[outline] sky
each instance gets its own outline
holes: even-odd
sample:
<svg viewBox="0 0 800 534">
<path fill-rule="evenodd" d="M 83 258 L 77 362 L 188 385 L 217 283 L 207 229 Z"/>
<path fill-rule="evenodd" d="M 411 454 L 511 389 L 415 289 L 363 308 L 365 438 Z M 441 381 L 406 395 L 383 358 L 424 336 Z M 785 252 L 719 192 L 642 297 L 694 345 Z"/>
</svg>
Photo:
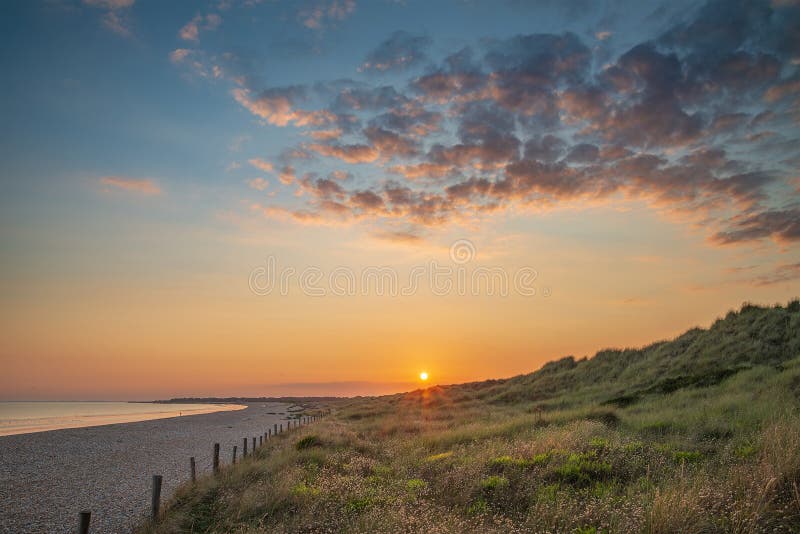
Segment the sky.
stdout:
<svg viewBox="0 0 800 534">
<path fill-rule="evenodd" d="M 5 1 L 0 9 L 0 185 L 0 400 L 135 400 L 190 396 L 379 394 L 418 388 L 423 370 L 438 384 L 514 376 L 566 355 L 589 356 L 602 348 L 641 346 L 711 322 L 745 302 L 781 304 L 800 294 L 800 4 L 796 1 L 565 1 L 227 0 L 176 2 L 129 0 Z"/>
</svg>

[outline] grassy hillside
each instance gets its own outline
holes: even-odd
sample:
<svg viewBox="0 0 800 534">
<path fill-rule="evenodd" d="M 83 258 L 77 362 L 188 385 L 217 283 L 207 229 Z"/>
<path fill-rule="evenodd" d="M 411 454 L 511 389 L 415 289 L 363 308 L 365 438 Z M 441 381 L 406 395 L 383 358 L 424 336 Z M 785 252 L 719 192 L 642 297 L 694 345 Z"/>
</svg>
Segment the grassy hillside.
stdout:
<svg viewBox="0 0 800 534">
<path fill-rule="evenodd" d="M 589 359 L 566 358 L 546 365 L 537 372 L 508 379 L 427 389 L 386 397 L 330 401 L 307 409 L 330 408 L 333 413 L 316 424 L 284 434 L 258 450 L 256 457 L 179 490 L 158 526 L 142 526 L 142 532 L 584 532 L 800 532 L 800 303 L 794 301 L 785 307 L 765 308 L 747 305 L 719 320 L 708 330 L 692 329 L 676 339 L 635 350 L 606 350 Z"/>
</svg>

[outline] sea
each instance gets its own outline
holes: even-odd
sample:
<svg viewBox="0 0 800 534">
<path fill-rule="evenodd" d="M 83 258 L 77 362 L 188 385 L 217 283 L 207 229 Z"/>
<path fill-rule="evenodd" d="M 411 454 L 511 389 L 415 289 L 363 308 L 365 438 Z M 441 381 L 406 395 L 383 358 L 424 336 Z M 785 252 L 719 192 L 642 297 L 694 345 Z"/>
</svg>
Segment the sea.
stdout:
<svg viewBox="0 0 800 534">
<path fill-rule="evenodd" d="M 69 428 L 76 428 L 121 423 L 133 422 L 230 410 L 242 409 L 246 406 L 229 404 L 178 404 L 127 402 L 55 402 L 1 401 L 0 406 L 0 436 L 30 433 Z"/>
</svg>

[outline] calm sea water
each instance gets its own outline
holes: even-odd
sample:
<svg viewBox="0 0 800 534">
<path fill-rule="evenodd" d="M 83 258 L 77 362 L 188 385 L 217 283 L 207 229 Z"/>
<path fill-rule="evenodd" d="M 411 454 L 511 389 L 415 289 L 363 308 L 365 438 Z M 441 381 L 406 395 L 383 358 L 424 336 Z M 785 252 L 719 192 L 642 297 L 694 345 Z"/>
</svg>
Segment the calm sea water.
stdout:
<svg viewBox="0 0 800 534">
<path fill-rule="evenodd" d="M 74 428 L 119 423 L 140 421 L 179 416 L 186 416 L 219 411 L 240 409 L 245 407 L 238 405 L 206 404 L 168 404 L 113 402 L 0 402 L 0 436 L 7 435 L 28 433 L 67 428 Z"/>
</svg>

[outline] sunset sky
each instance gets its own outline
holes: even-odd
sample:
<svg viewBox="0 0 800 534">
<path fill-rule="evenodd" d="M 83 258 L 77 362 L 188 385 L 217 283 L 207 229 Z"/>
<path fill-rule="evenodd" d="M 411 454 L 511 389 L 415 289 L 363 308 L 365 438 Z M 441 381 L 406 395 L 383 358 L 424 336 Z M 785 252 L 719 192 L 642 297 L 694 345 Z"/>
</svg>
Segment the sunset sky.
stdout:
<svg viewBox="0 0 800 534">
<path fill-rule="evenodd" d="M 422 370 L 439 384 L 505 377 L 535 370 L 548 360 L 613 347 L 637 346 L 704 325 L 745 301 L 772 304 L 800 295 L 800 4 L 796 0 L 627 2 L 596 1 L 222 0 L 194 3 L 133 0 L 5 1 L 0 9 L 0 180 L 0 365 L 0 399 L 147 399 L 180 396 L 370 394 L 416 389 Z M 423 276 L 417 290 L 387 294 L 361 281 L 364 270 L 383 268 L 405 285 L 416 268 L 430 271 L 432 264 L 452 270 L 453 289 L 442 294 Z M 470 278 L 477 268 L 509 279 L 507 295 L 491 294 L 486 284 L 458 292 L 458 272 Z M 285 289 L 264 290 L 270 262 L 295 273 Z M 357 288 L 344 296 L 330 290 L 331 273 L 353 273 Z M 525 292 L 512 283 L 519 272 L 527 273 Z M 322 288 L 323 296 L 309 296 L 308 285 Z"/>
</svg>

